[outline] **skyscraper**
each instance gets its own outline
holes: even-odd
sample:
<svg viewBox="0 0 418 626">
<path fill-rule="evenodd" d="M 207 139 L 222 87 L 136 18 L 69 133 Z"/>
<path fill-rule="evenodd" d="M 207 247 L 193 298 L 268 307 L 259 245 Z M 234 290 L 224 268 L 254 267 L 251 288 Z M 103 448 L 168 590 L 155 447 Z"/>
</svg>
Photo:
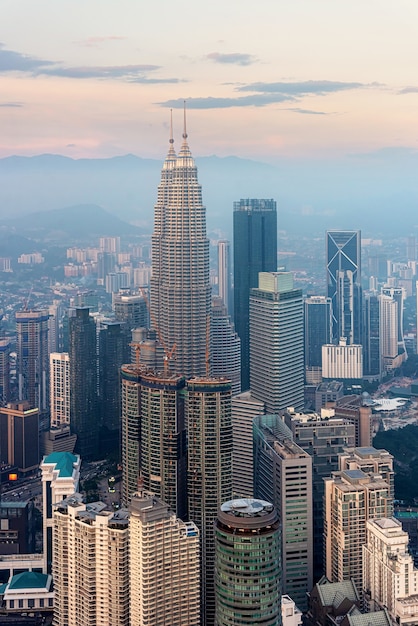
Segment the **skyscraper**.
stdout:
<svg viewBox="0 0 418 626">
<path fill-rule="evenodd" d="M 212 312 L 210 346 L 210 368 L 212 376 L 218 378 L 224 377 L 231 380 L 231 387 L 233 396 L 240 393 L 241 389 L 241 365 L 240 340 L 237 334 L 229 316 L 225 305 L 220 297 L 212 297 Z"/>
<path fill-rule="evenodd" d="M 49 404 L 49 369 L 48 346 L 48 322 L 49 314 L 48 310 L 24 310 L 16 313 L 17 347 L 17 370 L 19 390 L 19 400 L 27 400 L 32 408 L 38 408 L 41 417 L 48 412 Z"/>
<path fill-rule="evenodd" d="M 241 340 L 241 388 L 243 392 L 250 388 L 250 376 L 249 361 L 250 357 L 249 338 L 249 301 L 251 289 L 258 286 L 258 272 L 274 272 L 277 268 L 277 221 L 276 202 L 271 199 L 242 199 L 234 203 L 233 226 L 234 286 L 234 318 L 236 331 Z"/>
<path fill-rule="evenodd" d="M 252 289 L 250 300 L 250 381 L 251 393 L 254 398 L 265 402 L 267 413 L 279 413 L 289 407 L 293 407 L 300 411 L 304 405 L 304 366 L 303 343 L 303 306 L 301 290 L 293 287 L 293 274 L 285 272 L 259 272 L 259 287 Z"/>
<path fill-rule="evenodd" d="M 6 338 L 0 340 L 0 406 L 5 406 L 9 402 L 10 398 L 10 358 L 11 344 L 10 339 Z"/>
<path fill-rule="evenodd" d="M 206 212 L 202 202 L 201 188 L 197 178 L 197 169 L 187 142 L 186 124 L 184 122 L 183 141 L 178 157 L 174 151 L 172 133 L 168 154 L 163 166 L 155 211 L 152 245 L 151 309 L 153 326 L 157 329 L 168 351 L 175 345 L 175 358 L 172 362 L 172 370 L 187 377 L 204 375 L 206 371 L 207 332 L 210 325 L 211 301 L 211 288 L 209 278 L 209 242 L 206 235 Z"/>
<path fill-rule="evenodd" d="M 240 499 L 223 503 L 219 510 L 215 526 L 216 568 L 216 626 L 267 624 L 271 626 L 281 626 L 281 588 L 280 529 L 278 515 L 273 505 L 266 501 L 254 499 Z"/>
<path fill-rule="evenodd" d="M 362 326 L 361 307 L 361 231 L 327 231 L 326 240 L 327 286 L 327 294 L 332 302 L 333 341 L 338 342 L 341 337 L 346 337 L 348 345 L 352 343 L 361 344 L 361 330 Z"/>
<path fill-rule="evenodd" d="M 118 442 L 119 438 L 121 407 L 120 384 L 120 369 L 125 359 L 125 336 L 120 322 L 106 320 L 97 324 L 98 336 L 99 390 L 99 406 L 101 430 L 101 440 L 104 446 L 108 445 L 112 446 L 112 439 Z M 103 440 L 107 438 L 107 444 Z"/>
<path fill-rule="evenodd" d="M 314 296 L 304 299 L 304 331 L 305 353 L 305 376 L 307 384 L 317 384 L 321 382 L 322 378 L 322 345 L 331 343 L 332 331 L 332 316 L 331 299 L 321 296 Z"/>
<path fill-rule="evenodd" d="M 137 490 L 140 471 L 140 441 L 141 427 L 140 418 L 141 382 L 141 370 L 134 365 L 122 365 L 121 372 L 121 454 L 123 477 L 122 483 L 123 487 L 122 496 L 123 505 L 128 505 L 132 496 Z"/>
<path fill-rule="evenodd" d="M 130 591 L 128 595 L 130 599 L 130 626 L 155 626 L 159 624 L 175 624 L 181 626 L 200 626 L 200 603 L 199 530 L 193 522 L 184 522 L 179 519 L 167 504 L 153 494 L 142 490 L 131 499 L 129 528 L 130 542 Z"/>
<path fill-rule="evenodd" d="M 98 454 L 99 420 L 97 389 L 97 365 L 96 328 L 94 320 L 89 316 L 89 307 L 75 308 L 69 320 L 69 347 L 70 369 L 70 419 L 72 431 L 77 435 L 76 451 L 86 460 L 93 458 Z"/>
<path fill-rule="evenodd" d="M 231 414 L 231 383 L 227 380 L 208 378 L 195 378 L 187 381 L 186 412 L 186 421 L 188 436 L 188 500 L 189 518 L 195 522 L 200 531 L 201 555 L 202 625 L 213 626 L 215 613 L 214 567 L 215 563 L 214 524 L 220 505 L 232 498 L 232 437 Z"/>
<path fill-rule="evenodd" d="M 263 415 L 254 419 L 253 425 L 254 439 L 254 497 L 265 499 L 273 503 L 277 511 L 282 533 L 281 549 L 282 569 L 282 582 L 283 592 L 289 595 L 301 610 L 307 611 L 307 593 L 311 590 L 313 583 L 313 538 L 312 477 L 312 457 L 292 440 L 292 434 L 279 415 Z"/>
<path fill-rule="evenodd" d="M 70 362 L 68 353 L 57 353 L 55 352 L 50 354 L 50 394 L 51 428 L 57 428 L 70 425 Z"/>
<path fill-rule="evenodd" d="M 366 293 L 363 304 L 363 326 L 364 330 L 363 339 L 363 375 L 371 380 L 380 380 L 382 369 L 380 346 L 380 322 L 379 297 L 374 293 Z"/>
<path fill-rule="evenodd" d="M 218 290 L 219 296 L 222 300 L 226 308 L 227 312 L 231 314 L 231 277 L 230 254 L 230 242 L 226 240 L 218 240 Z"/>
</svg>

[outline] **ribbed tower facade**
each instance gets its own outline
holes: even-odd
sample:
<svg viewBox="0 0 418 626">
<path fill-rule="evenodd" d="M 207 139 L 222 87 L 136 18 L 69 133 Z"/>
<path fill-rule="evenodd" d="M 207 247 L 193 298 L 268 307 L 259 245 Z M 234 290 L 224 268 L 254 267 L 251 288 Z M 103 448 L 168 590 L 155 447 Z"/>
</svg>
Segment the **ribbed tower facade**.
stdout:
<svg viewBox="0 0 418 626">
<path fill-rule="evenodd" d="M 174 359 L 171 364 L 172 370 L 187 377 L 204 375 L 206 370 L 206 354 L 208 330 L 210 323 L 211 299 L 211 289 L 209 279 L 209 242 L 206 235 L 206 212 L 202 202 L 201 188 L 197 178 L 197 169 L 187 142 L 186 124 L 184 124 L 183 141 L 178 157 L 175 152 L 171 133 L 169 152 L 163 166 L 155 209 L 154 230 L 152 238 L 152 255 L 151 302 L 152 325 L 157 327 L 162 340 L 169 351 L 175 346 Z"/>
</svg>

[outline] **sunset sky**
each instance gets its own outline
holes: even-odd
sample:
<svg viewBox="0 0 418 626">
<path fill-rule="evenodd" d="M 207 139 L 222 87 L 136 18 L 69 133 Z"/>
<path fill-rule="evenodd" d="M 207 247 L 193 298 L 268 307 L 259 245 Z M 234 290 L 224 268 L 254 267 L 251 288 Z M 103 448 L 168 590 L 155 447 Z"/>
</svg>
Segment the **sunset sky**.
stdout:
<svg viewBox="0 0 418 626">
<path fill-rule="evenodd" d="M 75 157 L 106 157 L 130 153 L 145 157 L 162 158 L 166 152 L 170 106 L 173 110 L 175 145 L 181 143 L 183 99 L 187 101 L 190 145 L 194 155 L 233 155 L 273 162 L 279 158 L 333 158 L 391 148 L 418 149 L 418 2 L 414 0 L 249 0 L 175 1 L 153 0 L 0 0 L 0 156 L 54 153 Z"/>
</svg>

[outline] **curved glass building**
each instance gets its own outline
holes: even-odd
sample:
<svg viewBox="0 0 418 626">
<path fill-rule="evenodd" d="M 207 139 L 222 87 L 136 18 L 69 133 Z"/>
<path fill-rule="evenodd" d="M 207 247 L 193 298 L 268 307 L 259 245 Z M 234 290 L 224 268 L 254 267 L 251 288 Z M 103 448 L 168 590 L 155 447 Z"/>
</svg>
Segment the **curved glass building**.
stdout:
<svg viewBox="0 0 418 626">
<path fill-rule="evenodd" d="M 216 626 L 260 625 L 269 626 L 281 626 L 281 579 L 280 534 L 278 515 L 273 505 L 265 501 L 256 499 L 239 499 L 224 503 L 219 510 L 215 526 L 215 553 L 216 557 L 215 574 L 216 606 Z"/>
</svg>

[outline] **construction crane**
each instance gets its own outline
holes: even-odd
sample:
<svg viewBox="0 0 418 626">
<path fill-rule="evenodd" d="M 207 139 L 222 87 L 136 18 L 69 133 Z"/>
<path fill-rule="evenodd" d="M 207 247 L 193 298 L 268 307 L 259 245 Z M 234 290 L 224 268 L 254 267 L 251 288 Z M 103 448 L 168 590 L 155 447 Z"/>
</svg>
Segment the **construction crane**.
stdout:
<svg viewBox="0 0 418 626">
<path fill-rule="evenodd" d="M 170 361 L 173 359 L 175 351 L 178 345 L 175 342 L 169 351 L 165 343 L 150 307 L 149 301 L 144 289 L 139 286 L 139 290 L 145 302 L 150 318 L 153 327 L 157 333 L 158 339 L 164 351 L 164 374 L 167 375 L 168 374 L 169 366 Z"/>
<path fill-rule="evenodd" d="M 33 288 L 33 284 L 32 284 L 29 291 L 27 298 L 25 299 L 23 311 L 24 309 L 25 313 L 28 309 L 29 302 L 32 294 Z"/>
</svg>

